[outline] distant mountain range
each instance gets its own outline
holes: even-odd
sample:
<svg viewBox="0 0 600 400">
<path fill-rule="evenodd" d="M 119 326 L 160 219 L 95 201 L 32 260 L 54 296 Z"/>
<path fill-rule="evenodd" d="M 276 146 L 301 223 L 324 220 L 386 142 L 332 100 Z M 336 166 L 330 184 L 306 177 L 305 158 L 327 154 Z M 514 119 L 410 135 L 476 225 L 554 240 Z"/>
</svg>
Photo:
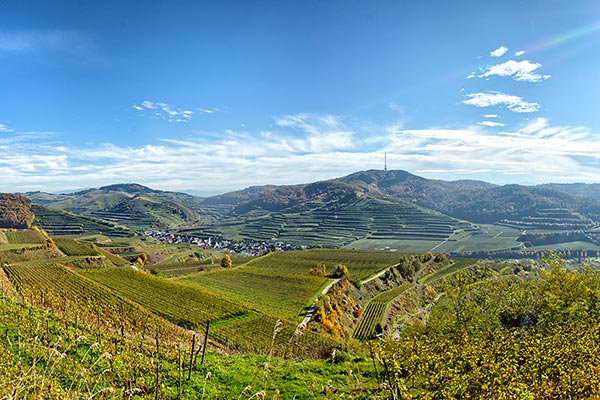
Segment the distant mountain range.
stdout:
<svg viewBox="0 0 600 400">
<path fill-rule="evenodd" d="M 501 186 L 474 180 L 443 181 L 423 178 L 404 171 L 369 170 L 330 180 L 298 185 L 264 185 L 204 198 L 183 193 L 156 190 L 137 184 L 118 184 L 66 194 L 33 192 L 24 195 L 38 207 L 63 210 L 83 217 L 109 221 L 132 230 L 172 229 L 195 234 L 216 235 L 237 240 L 280 240 L 295 244 L 333 246 L 384 247 L 413 250 L 421 241 L 424 248 L 439 246 L 450 249 L 470 249 L 490 240 L 484 235 L 494 233 L 503 244 L 488 247 L 520 249 L 525 245 L 517 239 L 524 233 L 555 236 L 569 232 L 585 232 L 584 240 L 593 246 L 595 232 L 600 225 L 600 184 L 549 184 L 536 186 L 506 185 Z"/>
</svg>

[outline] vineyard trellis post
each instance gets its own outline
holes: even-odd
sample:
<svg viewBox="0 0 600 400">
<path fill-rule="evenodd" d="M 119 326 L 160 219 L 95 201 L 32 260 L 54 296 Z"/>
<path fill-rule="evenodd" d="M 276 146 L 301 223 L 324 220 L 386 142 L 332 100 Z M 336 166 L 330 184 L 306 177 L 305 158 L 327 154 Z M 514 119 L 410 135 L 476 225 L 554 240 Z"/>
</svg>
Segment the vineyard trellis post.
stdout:
<svg viewBox="0 0 600 400">
<path fill-rule="evenodd" d="M 188 375 L 187 380 L 189 381 L 191 378 L 192 369 L 194 362 L 193 364 L 194 359 L 195 343 L 196 339 L 196 335 L 194 334 L 192 337 L 192 344 L 190 352 L 190 359 L 189 364 Z"/>
<path fill-rule="evenodd" d="M 180 343 L 177 344 L 178 354 L 178 393 L 177 400 L 181 399 L 182 389 L 182 351 Z"/>
<path fill-rule="evenodd" d="M 204 361 L 206 348 L 207 344 L 208 337 L 210 324 L 210 320 L 208 320 L 206 324 L 206 327 L 204 341 L 202 352 L 201 365 L 203 365 Z"/>
<path fill-rule="evenodd" d="M 156 366 L 155 371 L 155 400 L 158 400 L 159 396 L 159 330 L 157 326 L 155 333 L 156 354 L 155 359 Z"/>
</svg>

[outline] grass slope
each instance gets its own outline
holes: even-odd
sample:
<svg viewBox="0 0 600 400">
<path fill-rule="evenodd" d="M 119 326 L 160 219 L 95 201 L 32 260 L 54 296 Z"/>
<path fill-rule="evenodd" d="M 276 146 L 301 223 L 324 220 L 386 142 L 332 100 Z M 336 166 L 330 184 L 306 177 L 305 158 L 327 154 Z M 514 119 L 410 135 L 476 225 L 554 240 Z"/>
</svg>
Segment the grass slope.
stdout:
<svg viewBox="0 0 600 400">
<path fill-rule="evenodd" d="M 305 307 L 312 302 L 329 279 L 325 277 L 309 275 L 309 269 L 324 263 L 330 273 L 334 272 L 337 264 L 346 264 L 352 280 L 359 281 L 397 262 L 400 254 L 389 252 L 385 252 L 319 249 L 308 251 L 278 252 L 253 260 L 237 268 L 195 274 L 180 278 L 184 282 L 196 285 L 207 291 L 223 296 L 227 296 L 249 307 L 281 318 L 298 319 L 305 311 Z"/>
</svg>

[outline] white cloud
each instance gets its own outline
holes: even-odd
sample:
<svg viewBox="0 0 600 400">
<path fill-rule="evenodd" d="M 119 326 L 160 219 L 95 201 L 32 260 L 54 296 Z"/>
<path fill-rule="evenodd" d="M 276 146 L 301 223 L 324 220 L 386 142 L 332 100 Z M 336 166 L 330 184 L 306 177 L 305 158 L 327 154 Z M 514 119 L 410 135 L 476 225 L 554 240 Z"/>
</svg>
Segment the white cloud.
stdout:
<svg viewBox="0 0 600 400">
<path fill-rule="evenodd" d="M 522 50 L 520 51 L 515 52 L 515 54 L 514 55 L 518 57 L 524 55 L 525 53 L 526 52 Z"/>
<path fill-rule="evenodd" d="M 524 101 L 521 97 L 497 92 L 488 92 L 484 93 L 480 92 L 481 93 L 474 93 L 466 95 L 468 99 L 463 101 L 464 104 L 472 105 L 478 107 L 506 106 L 510 111 L 517 113 L 529 113 L 537 111 L 540 107 L 538 103 Z"/>
<path fill-rule="evenodd" d="M 501 46 L 490 53 L 490 56 L 495 57 L 500 57 L 504 55 L 508 50 L 508 48 L 504 46 Z"/>
<path fill-rule="evenodd" d="M 477 124 L 490 127 L 501 127 L 505 126 L 505 124 L 493 121 L 482 121 Z"/>
<path fill-rule="evenodd" d="M 501 183 L 552 181 L 596 181 L 600 171 L 600 135 L 579 127 L 558 126 L 543 118 L 535 118 L 516 129 L 483 129 L 498 126 L 498 122 L 488 121 L 461 129 L 405 129 L 402 124 L 392 124 L 376 127 L 370 122 L 352 120 L 333 115 L 304 113 L 279 117 L 274 130 L 253 132 L 247 130 L 215 132 L 193 138 L 167 139 L 157 143 L 126 147 L 113 144 L 73 147 L 65 143 L 56 143 L 56 137 L 41 137 L 18 141 L 11 135 L 0 136 L 0 191 L 55 190 L 95 186 L 121 182 L 138 182 L 159 189 L 172 190 L 193 189 L 217 193 L 259 184 L 294 184 L 342 176 L 359 170 L 383 168 L 383 153 L 387 151 L 388 167 L 423 174 L 430 178 L 449 179 L 465 178 L 486 180 Z"/>
<path fill-rule="evenodd" d="M 494 65 L 490 67 L 482 74 L 478 75 L 479 78 L 488 78 L 492 76 L 503 76 L 501 77 L 511 76 L 518 81 L 538 82 L 544 80 L 549 79 L 551 75 L 543 75 L 533 72 L 543 66 L 538 63 L 533 63 L 527 60 L 520 61 L 510 60 L 500 64 Z"/>
<path fill-rule="evenodd" d="M 8 126 L 4 124 L 0 124 L 0 133 L 10 133 L 15 131 L 9 127 Z"/>
<path fill-rule="evenodd" d="M 498 115 L 496 114 L 485 114 L 484 117 L 487 118 L 498 118 Z"/>
<path fill-rule="evenodd" d="M 139 105 L 135 105 L 131 106 L 136 110 L 140 111 L 149 110 L 153 110 L 153 115 L 157 118 L 168 120 L 170 122 L 188 122 L 193 118 L 194 111 L 181 109 L 169 104 L 160 102 L 153 102 L 145 100 Z M 207 110 L 201 110 L 206 113 Z"/>
<path fill-rule="evenodd" d="M 475 78 L 476 76 L 476 74 L 475 73 L 471 73 L 465 78 L 470 79 Z"/>
</svg>

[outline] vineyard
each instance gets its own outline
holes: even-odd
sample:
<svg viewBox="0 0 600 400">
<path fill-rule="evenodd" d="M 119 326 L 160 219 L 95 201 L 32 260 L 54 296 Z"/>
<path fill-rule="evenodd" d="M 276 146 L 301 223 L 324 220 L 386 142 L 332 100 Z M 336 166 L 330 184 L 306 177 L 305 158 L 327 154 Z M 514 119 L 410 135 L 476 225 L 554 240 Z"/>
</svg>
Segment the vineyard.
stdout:
<svg viewBox="0 0 600 400">
<path fill-rule="evenodd" d="M 45 239 L 43 235 L 39 231 L 33 230 L 17 230 L 13 231 L 6 231 L 5 235 L 9 244 L 41 244 L 45 243 Z"/>
<path fill-rule="evenodd" d="M 49 309 L 58 314 L 68 318 L 75 319 L 79 322 L 86 323 L 125 333 L 132 333 L 151 334 L 159 325 L 163 332 L 169 332 L 174 335 L 179 333 L 176 327 L 157 317 L 146 309 L 128 300 L 121 298 L 97 283 L 67 269 L 59 263 L 42 262 L 38 263 L 4 265 L 4 270 L 8 278 L 22 297 L 30 303 Z"/>
<path fill-rule="evenodd" d="M 310 275 L 309 270 L 323 264 L 329 273 L 333 273 L 339 264 L 346 265 L 353 280 L 366 278 L 398 261 L 399 254 L 390 252 L 377 252 L 342 250 L 313 250 L 307 251 L 276 252 L 249 262 L 237 268 L 196 274 L 181 278 L 182 282 L 192 284 L 212 293 L 222 296 L 227 296 L 248 307 L 285 319 L 296 320 L 306 312 L 305 307 L 313 302 L 319 291 L 328 281 L 327 277 Z"/>
<path fill-rule="evenodd" d="M 200 328 L 208 321 L 217 321 L 245 313 L 247 310 L 229 301 L 193 287 L 176 282 L 156 277 L 146 273 L 138 272 L 130 268 L 123 269 L 86 270 L 82 274 L 107 287 L 124 297 L 133 301 L 173 322 L 191 329 Z"/>
<path fill-rule="evenodd" d="M 69 235 L 102 234 L 111 237 L 128 237 L 133 236 L 133 232 L 127 228 L 118 225 L 112 222 L 95 218 L 77 215 L 64 211 L 45 207 L 33 204 L 32 209 L 35 215 L 34 224 L 45 230 L 51 235 Z"/>
<path fill-rule="evenodd" d="M 322 398 L 357 398 L 366 396 L 375 399 L 383 399 L 374 376 L 371 360 L 346 355 L 335 360 L 292 359 L 251 355 L 225 355 L 209 351 L 202 353 L 202 341 L 179 340 L 174 343 L 127 336 L 63 318 L 25 303 L 3 297 L 0 307 L 0 399 L 51 398 L 72 400 L 84 398 L 93 399 L 122 399 L 126 398 L 145 399 L 189 399 L 312 398 L 317 394 Z"/>
<path fill-rule="evenodd" d="M 391 302 L 406 290 L 414 285 L 409 284 L 405 284 L 386 291 L 371 299 L 365 307 L 359 323 L 353 333 L 353 337 L 359 340 L 365 340 L 373 338 L 376 334 L 384 332 L 382 327 Z"/>
<path fill-rule="evenodd" d="M 442 279 L 452 275 L 459 271 L 463 270 L 472 266 L 476 264 L 478 260 L 474 259 L 464 258 L 466 259 L 454 259 L 451 264 L 427 275 L 419 279 L 419 283 L 426 285 L 427 284 L 432 284 Z"/>
<path fill-rule="evenodd" d="M 100 255 L 93 245 L 80 242 L 74 239 L 60 238 L 55 238 L 54 242 L 59 249 L 68 256 L 96 256 Z"/>
</svg>

